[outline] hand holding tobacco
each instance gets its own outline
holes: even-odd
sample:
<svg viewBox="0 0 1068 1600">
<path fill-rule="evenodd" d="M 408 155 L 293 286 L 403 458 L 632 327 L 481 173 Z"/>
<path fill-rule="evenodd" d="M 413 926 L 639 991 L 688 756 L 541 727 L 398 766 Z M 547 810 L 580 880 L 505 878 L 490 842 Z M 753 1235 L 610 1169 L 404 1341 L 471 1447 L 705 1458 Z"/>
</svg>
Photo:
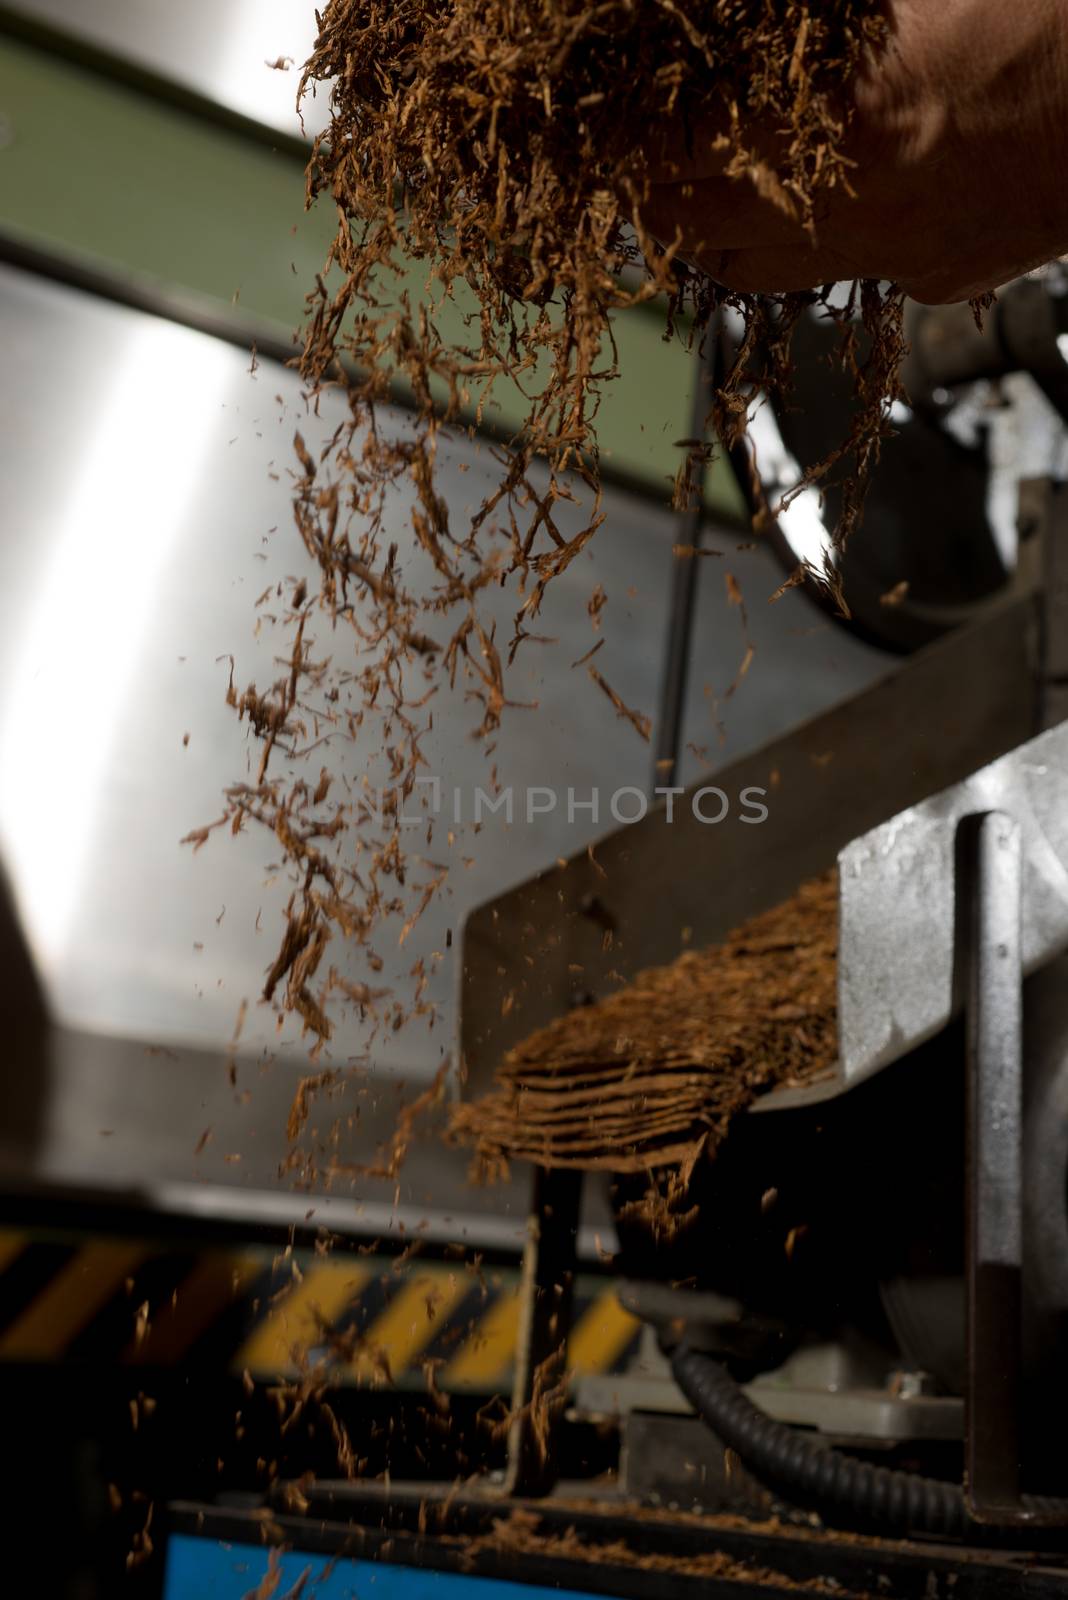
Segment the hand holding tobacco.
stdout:
<svg viewBox="0 0 1068 1600">
<path fill-rule="evenodd" d="M 872 48 L 842 97 L 843 117 L 851 113 L 842 151 L 847 161 L 837 182 L 822 191 L 808 220 L 787 191 L 766 176 L 780 168 L 791 137 L 769 124 L 744 130 L 767 164 L 741 167 L 729 126 L 717 115 L 695 123 L 681 114 L 669 123 L 650 154 L 652 187 L 644 215 L 655 236 L 723 285 L 746 292 L 808 289 L 828 281 L 866 277 L 895 281 L 918 301 L 940 303 L 970 299 L 1068 251 L 1068 187 L 1060 155 L 1068 116 L 1068 10 L 1057 0 L 890 0 L 890 37 Z"/>
</svg>

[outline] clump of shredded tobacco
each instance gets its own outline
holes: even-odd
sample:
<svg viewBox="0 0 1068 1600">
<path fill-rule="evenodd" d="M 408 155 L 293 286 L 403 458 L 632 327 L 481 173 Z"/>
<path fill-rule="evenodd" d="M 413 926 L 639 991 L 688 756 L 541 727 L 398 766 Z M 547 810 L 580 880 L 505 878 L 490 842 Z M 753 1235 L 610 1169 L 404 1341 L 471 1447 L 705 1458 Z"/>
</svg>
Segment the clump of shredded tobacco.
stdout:
<svg viewBox="0 0 1068 1600">
<path fill-rule="evenodd" d="M 443 880 L 444 868 L 406 855 L 395 816 L 416 785 L 430 696 L 445 683 L 473 700 L 479 733 L 491 737 L 508 702 L 507 669 L 551 582 L 577 558 L 603 519 L 596 416 L 605 386 L 619 377 L 613 320 L 642 306 L 661 306 L 666 335 L 701 341 L 725 307 L 736 331 L 712 400 L 709 436 L 736 445 L 757 396 L 789 386 L 791 329 L 810 307 L 841 326 L 839 358 L 855 381 L 854 425 L 830 458 L 808 464 L 808 481 L 842 488 L 839 543 L 853 531 L 896 387 L 902 296 L 869 280 L 838 293 L 755 295 L 725 290 L 680 259 L 677 240 L 654 240 L 646 226 L 648 131 L 675 127 L 684 141 L 715 125 L 730 178 L 756 186 L 812 233 L 819 196 L 854 179 L 847 153 L 849 82 L 887 28 L 878 0 L 327 0 L 301 90 L 329 84 L 330 118 L 308 165 L 308 201 L 335 208 L 337 233 L 310 299 L 298 365 L 311 395 L 341 391 L 347 418 L 321 454 L 297 439 L 296 525 L 319 578 L 292 596 L 293 646 L 277 684 L 231 695 L 263 744 L 256 779 L 230 791 L 225 819 L 237 830 L 251 821 L 272 829 L 297 880 L 284 938 L 266 990 L 321 1040 L 330 1036 L 330 1001 L 374 1005 L 370 989 L 351 994 L 324 954 L 333 933 L 368 947 L 384 918 L 396 915 L 405 932 Z M 396 804 L 368 830 L 359 793 L 282 771 L 284 762 L 322 743 L 325 734 L 386 752 Z M 451 435 L 488 424 L 505 389 L 522 419 L 495 437 L 496 480 L 473 514 L 448 507 L 436 487 L 435 466 Z M 497 637 L 482 604 L 489 586 L 512 581 L 517 599 L 511 638 Z M 710 446 L 686 440 L 673 494 L 682 508 L 703 472 Z M 559 505 L 581 500 L 582 527 L 563 531 Z M 402 402 L 408 425 L 385 407 Z"/>
<path fill-rule="evenodd" d="M 722 944 L 686 953 L 668 966 L 648 970 L 611 997 L 558 1018 L 513 1049 L 502 1064 L 495 1089 L 479 1101 L 458 1105 L 451 1116 L 454 1135 L 473 1144 L 484 1175 L 494 1177 L 514 1157 L 547 1166 L 643 1173 L 664 1167 L 690 1168 L 701 1151 L 713 1152 L 734 1119 L 758 1094 L 779 1085 L 808 1083 L 832 1066 L 836 1051 L 837 874 L 833 872 L 802 886 L 792 899 L 742 924 Z"/>
</svg>

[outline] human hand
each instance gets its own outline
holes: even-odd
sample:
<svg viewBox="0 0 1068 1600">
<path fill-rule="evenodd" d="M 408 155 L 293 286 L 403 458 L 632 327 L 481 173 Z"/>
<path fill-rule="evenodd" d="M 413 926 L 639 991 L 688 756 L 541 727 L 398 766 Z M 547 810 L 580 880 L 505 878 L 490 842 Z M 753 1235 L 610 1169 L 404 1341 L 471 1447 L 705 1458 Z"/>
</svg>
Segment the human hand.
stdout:
<svg viewBox="0 0 1068 1600">
<path fill-rule="evenodd" d="M 889 0 L 890 43 L 855 79 L 853 118 L 845 149 L 853 163 L 851 196 L 842 185 L 817 196 L 815 243 L 801 226 L 745 178 L 723 176 L 726 157 L 711 150 L 715 127 L 699 128 L 687 156 L 681 128 L 666 129 L 651 162 L 652 187 L 642 215 L 653 236 L 730 288 L 769 292 L 811 288 L 833 280 L 863 277 L 895 280 L 913 299 L 932 304 L 970 299 L 1068 251 L 1068 177 L 1061 169 L 1061 151 L 1068 124 L 1068 4 L 1052 0 Z M 755 130 L 774 162 L 775 130 Z"/>
</svg>

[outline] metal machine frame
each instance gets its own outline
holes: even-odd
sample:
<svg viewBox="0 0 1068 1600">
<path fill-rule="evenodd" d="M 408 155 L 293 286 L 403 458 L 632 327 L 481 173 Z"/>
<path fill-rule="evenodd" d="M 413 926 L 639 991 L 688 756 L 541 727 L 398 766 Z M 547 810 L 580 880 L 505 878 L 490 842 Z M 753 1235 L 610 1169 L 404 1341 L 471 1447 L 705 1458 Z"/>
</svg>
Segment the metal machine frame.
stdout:
<svg viewBox="0 0 1068 1600">
<path fill-rule="evenodd" d="M 866 829 L 958 782 L 1016 748 L 1061 711 L 1064 630 L 1055 621 L 1063 600 L 1065 491 L 1031 485 L 1030 503 L 1045 508 L 1040 526 L 1031 525 L 1012 593 L 985 607 L 977 619 L 913 656 L 870 690 L 717 775 L 727 790 L 782 771 L 793 787 L 791 814 L 771 835 L 732 837 L 729 851 L 705 829 L 666 826 L 656 814 L 610 836 L 598 847 L 596 868 L 585 854 L 476 910 L 464 928 L 461 969 L 461 1051 L 468 1089 L 485 1085 L 490 1067 L 512 1042 L 569 1005 L 568 965 L 583 964 L 585 984 L 596 992 L 609 966 L 627 975 L 676 953 L 670 942 L 685 921 L 699 942 L 721 937 L 738 918 L 787 895 L 801 878 L 825 866 Z M 951 962 L 969 974 L 969 1154 L 967 1492 L 973 1517 L 1002 1527 L 1033 1526 L 1044 1519 L 1020 1501 L 1015 1435 L 1019 1364 L 1021 1012 L 1023 867 L 1016 819 L 983 809 L 976 795 L 959 839 L 958 889 L 974 903 L 969 921 L 959 921 Z M 562 1374 L 581 1195 L 581 1174 L 536 1170 L 533 1179 L 506 1494 L 545 1496 L 559 1477 L 558 1440 L 567 1400 Z M 672 713 L 691 614 L 682 584 L 670 647 L 665 726 L 678 732 Z M 656 908 L 645 891 L 650 879 L 684 885 L 716 883 L 720 894 Z M 828 764 L 812 757 L 849 749 L 850 767 L 827 780 Z M 1064 942 L 1063 916 L 1045 944 L 1047 954 Z M 504 991 L 518 997 L 504 1016 L 497 1000 Z M 606 925 L 612 932 L 609 955 L 600 952 Z M 965 706 L 956 699 L 960 682 L 970 685 Z M 815 838 L 809 824 L 815 814 L 823 824 Z"/>
</svg>

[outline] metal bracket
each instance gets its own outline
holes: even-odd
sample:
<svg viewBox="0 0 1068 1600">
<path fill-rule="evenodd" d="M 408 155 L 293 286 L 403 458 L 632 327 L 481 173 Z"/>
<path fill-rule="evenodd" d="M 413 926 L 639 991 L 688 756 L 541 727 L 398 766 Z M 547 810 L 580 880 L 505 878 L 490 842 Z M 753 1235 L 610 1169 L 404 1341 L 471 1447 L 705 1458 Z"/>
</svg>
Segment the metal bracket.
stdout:
<svg viewBox="0 0 1068 1600">
<path fill-rule="evenodd" d="M 979 1521 L 1005 1527 L 1065 1523 L 1064 1513 L 1044 1513 L 1024 1504 L 1020 1487 L 1020 1378 L 1022 1367 L 1023 1185 L 1022 1154 L 1023 1079 L 1024 867 L 1023 830 L 1016 819 L 997 811 L 964 819 L 958 833 L 958 852 L 964 868 L 958 947 L 967 960 L 967 1156 L 965 1490 L 970 1512 Z"/>
<path fill-rule="evenodd" d="M 535 1167 L 520 1290 L 520 1313 L 504 1493 L 513 1496 L 539 1497 L 550 1493 L 559 1475 L 557 1444 L 567 1402 L 567 1344 L 572 1320 L 573 1284 L 577 1261 L 577 1236 L 581 1207 L 582 1173 L 568 1169 L 552 1170 Z"/>
</svg>

